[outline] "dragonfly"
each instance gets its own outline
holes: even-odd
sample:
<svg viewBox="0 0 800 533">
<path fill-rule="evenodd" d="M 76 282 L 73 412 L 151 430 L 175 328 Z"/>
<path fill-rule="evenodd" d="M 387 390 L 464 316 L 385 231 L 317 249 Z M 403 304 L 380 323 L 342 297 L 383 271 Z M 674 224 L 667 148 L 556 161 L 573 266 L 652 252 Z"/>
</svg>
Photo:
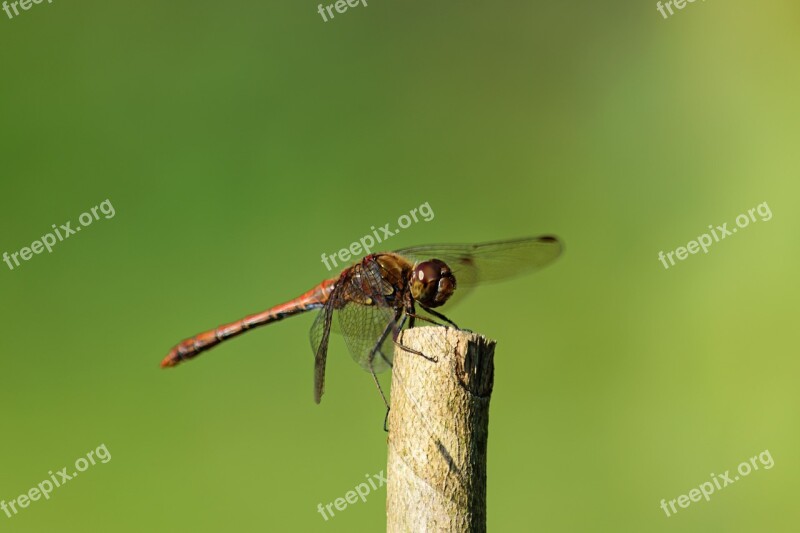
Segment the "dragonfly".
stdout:
<svg viewBox="0 0 800 533">
<path fill-rule="evenodd" d="M 314 401 L 320 403 L 324 390 L 326 363 L 331 330 L 341 333 L 354 360 L 371 375 L 388 409 L 389 405 L 376 374 L 391 368 L 395 344 L 406 351 L 434 360 L 429 356 L 398 343 L 400 331 L 423 322 L 446 327 L 459 327 L 438 310 L 446 304 L 453 305 L 479 284 L 497 282 L 535 271 L 553 262 L 562 252 L 562 244 L 556 236 L 540 236 L 472 244 L 448 244 L 411 247 L 390 252 L 369 254 L 343 271 L 335 278 L 326 279 L 300 296 L 266 310 L 204 332 L 182 341 L 171 350 L 161 363 L 162 368 L 173 367 L 249 330 L 309 311 L 320 310 L 311 328 L 310 335 L 311 347 L 314 354 Z"/>
</svg>

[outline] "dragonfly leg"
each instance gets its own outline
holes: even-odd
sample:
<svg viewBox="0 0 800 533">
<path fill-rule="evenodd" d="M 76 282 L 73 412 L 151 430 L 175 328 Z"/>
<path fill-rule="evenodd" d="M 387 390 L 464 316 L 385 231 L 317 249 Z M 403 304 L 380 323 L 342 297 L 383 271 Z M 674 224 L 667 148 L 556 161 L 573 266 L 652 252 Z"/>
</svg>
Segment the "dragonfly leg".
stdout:
<svg viewBox="0 0 800 533">
<path fill-rule="evenodd" d="M 391 360 L 383 353 L 383 350 L 379 350 L 378 353 L 386 364 L 391 368 L 393 368 L 393 364 Z"/>
<path fill-rule="evenodd" d="M 409 315 L 414 319 L 418 319 L 441 327 L 446 327 L 446 325 L 421 315 L 413 314 Z"/>
<path fill-rule="evenodd" d="M 397 340 L 403 325 L 408 317 L 411 328 L 413 326 L 415 318 L 432 322 L 431 320 L 416 314 L 415 311 L 413 300 L 409 299 L 406 304 L 406 307 L 404 311 L 404 316 L 399 328 L 395 332 L 393 339 L 395 345 L 405 351 L 422 357 L 431 362 L 438 362 L 438 358 L 425 355 L 424 353 L 404 345 Z"/>
<path fill-rule="evenodd" d="M 444 315 L 422 304 L 419 305 L 427 312 L 448 323 L 457 329 L 461 329 L 458 326 Z M 423 317 L 418 317 L 421 318 Z"/>
<path fill-rule="evenodd" d="M 390 408 L 384 393 L 370 362 L 370 372 L 384 402 L 386 407 L 386 414 L 384 419 L 383 428 L 385 432 L 388 432 L 388 427 L 387 427 Z"/>
<path fill-rule="evenodd" d="M 389 404 L 378 379 L 374 369 L 374 365 L 375 355 L 379 353 L 384 360 L 387 360 L 381 349 L 382 344 L 393 330 L 395 325 L 395 321 L 391 321 L 385 328 L 378 341 L 368 355 L 368 364 L 370 373 L 377 387 L 385 405 L 387 408 L 387 420 L 388 418 L 388 414 Z"/>
<path fill-rule="evenodd" d="M 422 357 L 431 362 L 438 362 L 438 357 L 431 357 L 427 355 L 422 352 L 406 346 L 401 343 L 395 338 L 393 343 L 400 348 L 405 351 Z"/>
<path fill-rule="evenodd" d="M 381 396 L 386 407 L 386 414 L 384 419 L 383 428 L 385 432 L 388 432 L 388 428 L 387 426 L 390 407 L 376 374 L 372 365 L 372 357 L 370 360 L 370 372 L 375 384 L 378 389 Z"/>
<path fill-rule="evenodd" d="M 383 400 L 388 410 L 389 406 L 388 402 L 380 384 L 376 374 L 373 369 L 371 364 L 370 367 L 370 372 L 376 385 Z"/>
<path fill-rule="evenodd" d="M 393 364 L 391 360 L 386 355 L 380 347 L 385 340 L 385 337 L 382 337 L 383 340 L 379 343 L 377 352 L 381 357 L 386 364 L 391 368 L 393 368 Z M 396 339 L 397 332 L 402 330 L 409 316 L 404 315 L 402 319 L 394 330 L 396 334 L 392 337 Z M 411 328 L 413 326 L 413 316 L 409 323 Z"/>
</svg>

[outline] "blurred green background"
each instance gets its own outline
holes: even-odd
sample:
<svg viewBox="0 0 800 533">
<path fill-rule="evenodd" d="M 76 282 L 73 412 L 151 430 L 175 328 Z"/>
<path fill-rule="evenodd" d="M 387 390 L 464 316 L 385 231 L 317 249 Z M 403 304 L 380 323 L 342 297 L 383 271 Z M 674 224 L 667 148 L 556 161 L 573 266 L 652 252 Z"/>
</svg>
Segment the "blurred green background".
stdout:
<svg viewBox="0 0 800 533">
<path fill-rule="evenodd" d="M 241 337 L 177 369 L 162 372 L 157 365 L 171 346 L 185 337 L 294 297 L 329 275 L 319 259 L 427 201 L 435 212 L 434 221 L 412 225 L 387 242 L 388 249 L 441 242 L 474 242 L 554 232 L 566 241 L 566 253 L 555 265 L 535 275 L 484 288 L 449 314 L 457 323 L 498 340 L 489 445 L 489 531 L 606 532 L 795 531 L 800 477 L 796 328 L 798 294 L 800 10 L 796 2 L 695 2 L 665 21 L 651 2 L 437 2 L 372 0 L 325 23 L 312 2 L 219 3 L 199 2 L 76 3 L 53 0 L 10 20 L 0 11 L 0 173 L 0 251 L 14 252 L 108 198 L 117 216 L 99 222 L 12 271 L 0 262 L 0 405 L 0 499 L 11 500 L 104 442 L 112 457 L 11 518 L 0 513 L 0 530 L 27 532 L 58 531 L 380 531 L 385 529 L 385 488 L 325 521 L 316 510 L 385 468 L 384 409 L 369 377 L 352 362 L 340 338 L 333 339 L 326 394 L 320 407 L 312 402 L 312 360 L 307 338 L 311 313 Z M 656 257 L 766 201 L 774 214 L 666 271 Z M 776 463 L 668 518 L 658 506 L 766 449 Z"/>
</svg>

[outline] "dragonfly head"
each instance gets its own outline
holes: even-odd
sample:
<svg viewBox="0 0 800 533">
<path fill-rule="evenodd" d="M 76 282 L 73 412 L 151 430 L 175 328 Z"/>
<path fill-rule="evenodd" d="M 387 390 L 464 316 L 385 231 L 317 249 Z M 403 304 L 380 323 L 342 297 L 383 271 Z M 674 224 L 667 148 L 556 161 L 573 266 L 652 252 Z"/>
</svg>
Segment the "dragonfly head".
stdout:
<svg viewBox="0 0 800 533">
<path fill-rule="evenodd" d="M 447 264 L 436 258 L 417 264 L 413 270 L 410 288 L 412 295 L 420 304 L 433 308 L 443 305 L 453 293 L 456 287 L 456 279 Z"/>
</svg>

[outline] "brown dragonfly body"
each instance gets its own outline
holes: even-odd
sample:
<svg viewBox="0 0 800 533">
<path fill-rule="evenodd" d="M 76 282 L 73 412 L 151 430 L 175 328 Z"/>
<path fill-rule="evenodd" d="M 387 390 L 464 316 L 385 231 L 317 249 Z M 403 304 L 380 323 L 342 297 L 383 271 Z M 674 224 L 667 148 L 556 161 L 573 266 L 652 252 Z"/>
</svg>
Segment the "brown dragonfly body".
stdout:
<svg viewBox="0 0 800 533">
<path fill-rule="evenodd" d="M 371 254 L 341 272 L 339 276 L 322 282 L 301 296 L 267 310 L 199 334 L 176 345 L 162 361 L 161 367 L 172 367 L 246 331 L 307 311 L 321 309 L 311 329 L 311 342 L 315 357 L 315 402 L 320 401 L 324 388 L 325 370 L 330 331 L 337 328 L 342 334 L 354 359 L 371 374 L 383 397 L 383 392 L 375 374 L 391 366 L 391 359 L 396 340 L 403 327 L 413 327 L 417 319 L 441 325 L 433 317 L 454 326 L 455 324 L 434 309 L 446 303 L 455 292 L 457 276 L 460 296 L 477 283 L 497 281 L 539 268 L 555 259 L 561 253 L 561 244 L 555 237 L 545 236 L 472 245 L 441 245 L 410 248 L 391 253 Z M 417 305 L 427 314 L 417 314 Z M 334 314 L 339 320 L 334 324 Z"/>
<path fill-rule="evenodd" d="M 304 294 L 294 299 L 259 313 L 249 315 L 240 320 L 206 331 L 183 341 L 174 347 L 162 361 L 161 368 L 176 366 L 183 361 L 193 358 L 223 341 L 237 336 L 251 329 L 278 321 L 291 316 L 307 311 L 321 308 L 326 302 L 337 280 L 336 278 L 324 281 Z"/>
<path fill-rule="evenodd" d="M 380 263 L 384 279 L 382 295 L 393 303 L 397 290 L 404 291 L 408 274 L 413 268 L 413 264 L 394 254 L 374 254 L 365 257 L 361 262 L 342 271 L 339 277 L 325 280 L 310 290 L 296 298 L 256 314 L 249 315 L 239 320 L 196 335 L 177 344 L 161 362 L 162 368 L 175 366 L 212 348 L 221 342 L 237 336 L 251 329 L 279 321 L 290 316 L 321 308 L 327 303 L 339 280 L 346 282 L 346 290 L 340 291 L 333 305 L 334 309 L 341 309 L 349 302 L 365 305 L 374 305 L 374 301 L 366 294 L 370 293 L 369 282 L 365 273 L 374 262 Z"/>
</svg>

